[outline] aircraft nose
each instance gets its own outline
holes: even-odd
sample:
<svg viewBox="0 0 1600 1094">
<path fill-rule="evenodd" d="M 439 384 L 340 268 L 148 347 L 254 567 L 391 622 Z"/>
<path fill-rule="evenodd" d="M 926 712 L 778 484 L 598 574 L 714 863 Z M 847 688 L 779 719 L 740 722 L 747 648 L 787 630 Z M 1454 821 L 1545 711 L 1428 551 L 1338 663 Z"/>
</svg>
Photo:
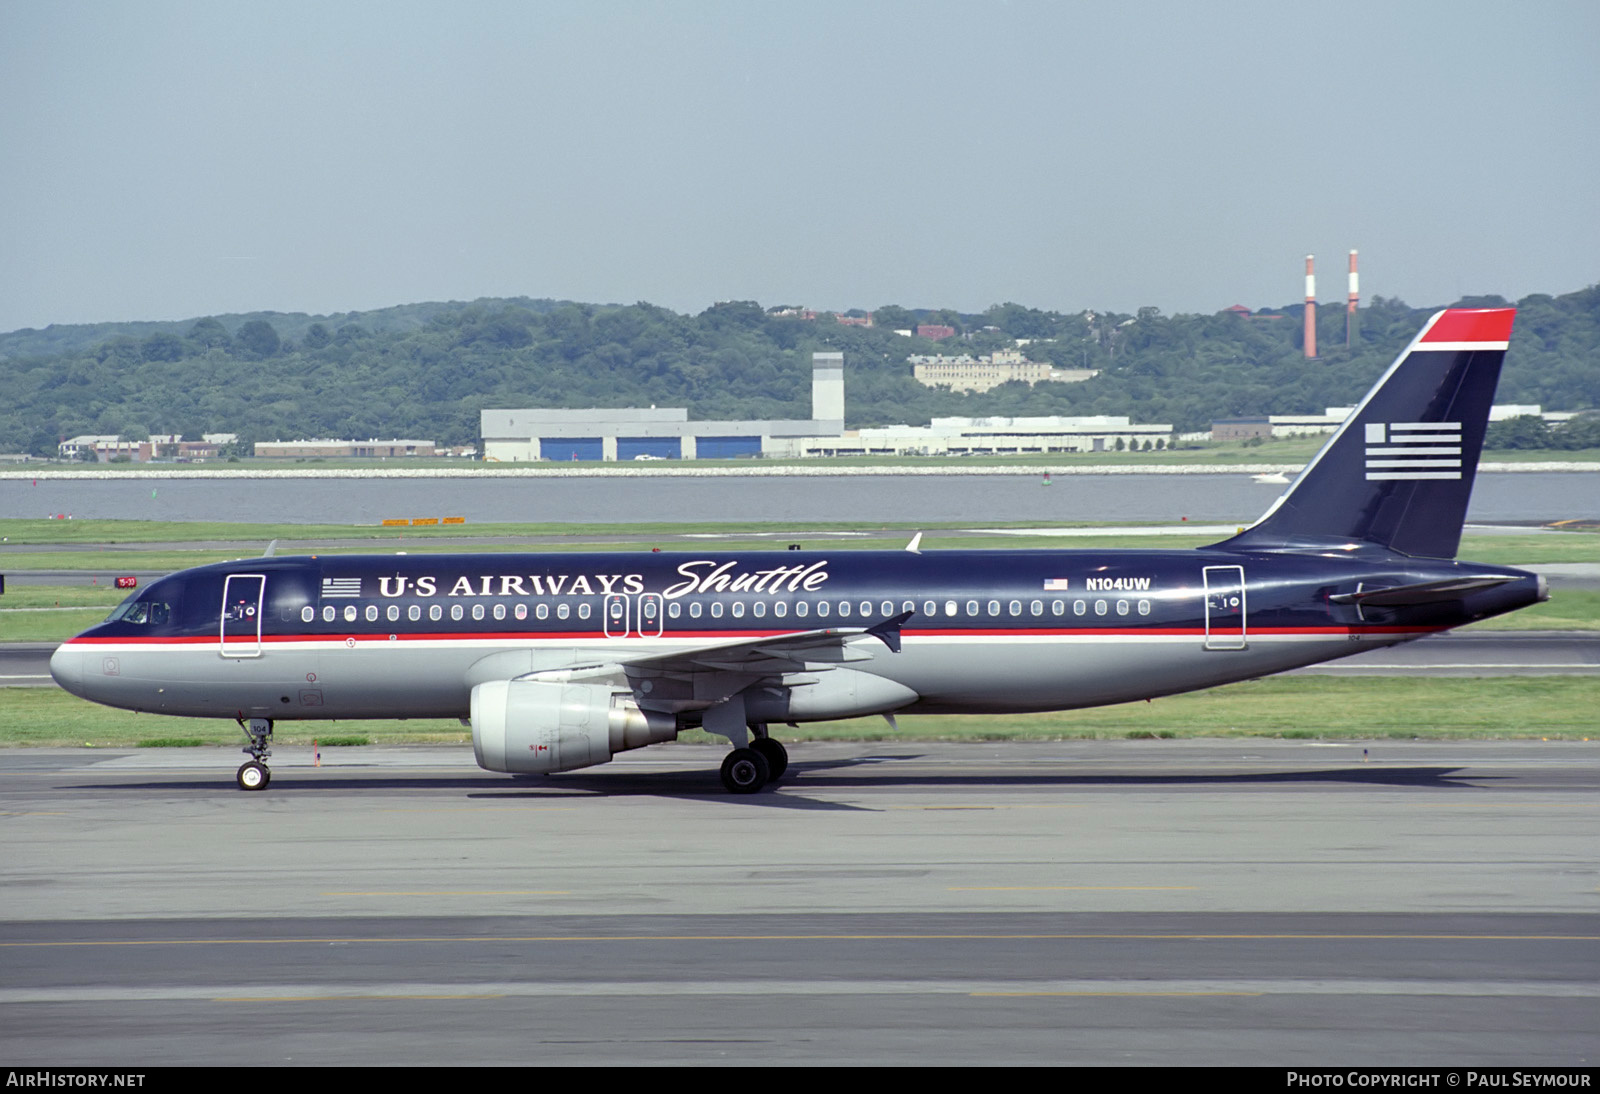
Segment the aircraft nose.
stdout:
<svg viewBox="0 0 1600 1094">
<path fill-rule="evenodd" d="M 54 651 L 50 659 L 50 671 L 57 684 L 67 691 L 81 696 L 83 692 L 83 663 L 84 655 L 81 651 L 64 644 Z"/>
</svg>

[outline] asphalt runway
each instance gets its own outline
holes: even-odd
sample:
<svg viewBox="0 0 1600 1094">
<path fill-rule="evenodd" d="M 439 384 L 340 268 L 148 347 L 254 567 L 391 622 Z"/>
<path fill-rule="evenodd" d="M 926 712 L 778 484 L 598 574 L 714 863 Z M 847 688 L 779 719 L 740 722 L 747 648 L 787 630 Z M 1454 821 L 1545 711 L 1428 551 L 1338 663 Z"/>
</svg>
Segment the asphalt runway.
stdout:
<svg viewBox="0 0 1600 1094">
<path fill-rule="evenodd" d="M 0 1057 L 12 1065 L 599 1063 L 1187 1064 L 1463 1066 L 1592 1065 L 1600 1051 L 1600 742 L 1457 742 L 1127 741 L 977 745 L 795 744 L 791 777 L 769 792 L 738 799 L 719 790 L 713 746 L 659 745 L 584 771 L 524 781 L 477 770 L 466 748 L 371 748 L 276 751 L 272 788 L 252 795 L 234 790 L 230 751 L 0 751 Z"/>
</svg>

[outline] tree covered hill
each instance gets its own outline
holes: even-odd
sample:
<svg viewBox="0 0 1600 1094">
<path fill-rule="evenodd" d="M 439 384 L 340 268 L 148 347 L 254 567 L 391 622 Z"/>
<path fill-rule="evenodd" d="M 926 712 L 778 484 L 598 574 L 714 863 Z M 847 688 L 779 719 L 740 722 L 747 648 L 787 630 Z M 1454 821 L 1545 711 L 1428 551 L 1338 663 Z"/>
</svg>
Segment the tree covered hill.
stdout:
<svg viewBox="0 0 1600 1094">
<path fill-rule="evenodd" d="M 237 433 L 246 441 L 316 436 L 430 438 L 442 443 L 476 443 L 480 410 L 489 407 L 686 406 L 700 419 L 809 418 L 811 351 L 845 352 L 847 425 L 925 424 L 934 416 L 1125 414 L 1141 422 L 1171 422 L 1181 431 L 1204 429 L 1217 417 L 1320 411 L 1357 400 L 1433 311 L 1376 296 L 1361 312 L 1361 341 L 1347 351 L 1342 306 L 1319 308 L 1318 361 L 1301 356 L 1302 307 L 1251 316 L 1059 313 L 1002 303 L 979 315 L 884 306 L 871 328 L 774 314 L 751 302 L 724 302 L 691 317 L 648 304 L 598 305 L 521 298 L 421 304 L 328 316 L 260 312 L 183 321 L 53 327 L 0 334 L 0 450 L 54 454 L 59 439 L 85 433 Z M 1600 285 L 1572 293 L 1523 298 L 1497 401 L 1576 411 L 1600 404 Z M 983 394 L 962 394 L 918 385 L 906 360 L 910 354 L 989 352 L 1023 341 L 1029 357 L 1102 372 L 1083 383 L 1007 384 Z M 954 326 L 960 337 L 938 343 L 893 333 L 922 321 Z M 1498 296 L 1458 301 L 1461 306 L 1505 306 Z"/>
</svg>

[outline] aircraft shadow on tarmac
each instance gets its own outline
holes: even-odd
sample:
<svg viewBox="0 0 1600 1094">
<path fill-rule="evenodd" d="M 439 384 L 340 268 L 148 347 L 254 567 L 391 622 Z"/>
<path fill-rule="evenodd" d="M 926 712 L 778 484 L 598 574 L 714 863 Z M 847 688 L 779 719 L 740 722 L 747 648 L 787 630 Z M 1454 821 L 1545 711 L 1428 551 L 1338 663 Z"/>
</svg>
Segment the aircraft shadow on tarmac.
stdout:
<svg viewBox="0 0 1600 1094">
<path fill-rule="evenodd" d="M 1026 788 L 1071 790 L 1117 788 L 1227 787 L 1359 786 L 1420 789 L 1481 789 L 1503 777 L 1468 773 L 1460 766 L 1352 766 L 1311 770 L 1228 772 L 1078 773 L 1038 772 L 910 772 L 893 770 L 898 762 L 917 760 L 917 756 L 867 756 L 825 761 L 792 762 L 789 775 L 767 792 L 753 795 L 726 795 L 714 774 L 699 770 L 619 771 L 588 770 L 551 775 L 504 778 L 491 775 L 353 775 L 317 773 L 310 778 L 295 770 L 280 771 L 267 795 L 396 790 L 463 791 L 474 800 L 533 801 L 603 797 L 656 797 L 786 809 L 855 811 L 864 807 L 809 799 L 804 791 L 852 788 Z M 232 791 L 231 777 L 87 784 L 63 789 L 146 791 L 214 791 L 220 779 Z"/>
</svg>

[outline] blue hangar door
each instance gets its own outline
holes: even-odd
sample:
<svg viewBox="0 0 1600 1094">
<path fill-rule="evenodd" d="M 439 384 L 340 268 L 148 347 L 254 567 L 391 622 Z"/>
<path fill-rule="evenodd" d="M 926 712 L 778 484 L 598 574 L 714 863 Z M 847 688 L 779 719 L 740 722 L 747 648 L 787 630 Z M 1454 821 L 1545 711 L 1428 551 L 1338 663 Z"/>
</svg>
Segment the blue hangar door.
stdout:
<svg viewBox="0 0 1600 1094">
<path fill-rule="evenodd" d="M 681 440 L 676 437 L 619 437 L 617 439 L 617 457 L 619 461 L 633 460 L 640 456 L 646 456 L 662 459 L 681 459 Z"/>
<path fill-rule="evenodd" d="M 759 456 L 761 452 L 761 438 L 758 434 L 747 436 L 707 436 L 698 438 L 696 446 L 698 458 L 732 458 L 744 456 Z"/>
<path fill-rule="evenodd" d="M 591 438 L 540 438 L 540 451 L 543 459 L 559 461 L 590 460 L 599 462 L 603 457 L 602 439 L 598 437 Z"/>
</svg>

